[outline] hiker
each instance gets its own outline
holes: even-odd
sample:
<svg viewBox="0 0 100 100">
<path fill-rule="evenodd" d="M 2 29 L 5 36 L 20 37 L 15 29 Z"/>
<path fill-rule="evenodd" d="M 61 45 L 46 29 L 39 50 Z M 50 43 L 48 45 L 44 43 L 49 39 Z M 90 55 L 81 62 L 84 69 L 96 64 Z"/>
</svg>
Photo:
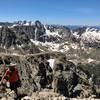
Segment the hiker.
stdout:
<svg viewBox="0 0 100 100">
<path fill-rule="evenodd" d="M 10 86 L 9 86 L 11 90 L 14 90 L 18 98 L 17 88 L 21 86 L 21 83 L 19 78 L 18 71 L 16 68 L 16 64 L 9 63 L 11 64 L 8 66 L 8 68 L 5 73 L 1 81 L 2 84 L 6 84 L 8 81 L 10 84 Z"/>
</svg>

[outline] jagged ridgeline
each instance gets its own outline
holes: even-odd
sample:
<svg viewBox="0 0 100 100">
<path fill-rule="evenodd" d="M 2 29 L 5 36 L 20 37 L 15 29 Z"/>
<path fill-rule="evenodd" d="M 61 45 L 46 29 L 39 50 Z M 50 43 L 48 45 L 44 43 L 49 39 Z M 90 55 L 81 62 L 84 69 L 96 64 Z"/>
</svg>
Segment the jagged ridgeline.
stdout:
<svg viewBox="0 0 100 100">
<path fill-rule="evenodd" d="M 13 50 L 14 50 L 19 53 L 36 53 L 41 51 L 36 47 L 32 41 L 36 41 L 45 42 L 45 41 L 50 42 L 57 41 L 61 38 L 59 37 L 54 37 L 51 33 L 53 32 L 53 34 L 56 30 L 60 32 L 58 33 L 62 36 L 63 40 L 68 39 L 70 35 L 71 35 L 70 30 L 69 28 L 64 26 L 62 27 L 54 25 L 48 26 L 43 25 L 40 21 L 35 21 L 34 24 L 30 23 L 29 22 L 27 26 L 24 21 L 23 23 L 19 22 L 15 24 L 14 23 L 12 24 L 11 25 L 6 23 L 2 24 L 1 23 L 0 30 L 0 45 L 2 53 L 5 50 L 10 52 L 10 51 L 13 52 Z M 47 30 L 50 34 L 46 34 L 48 33 L 46 32 Z M 3 48 L 4 50 L 2 50 Z"/>
<path fill-rule="evenodd" d="M 31 53 L 37 53 L 41 51 L 33 44 L 32 43 L 30 40 L 31 39 L 35 39 L 35 30 L 37 23 L 36 21 L 36 25 L 28 26 L 21 26 L 23 25 L 19 26 L 16 26 L 14 27 L 3 25 L 1 29 L 0 27 L 0 51 L 3 52 L 7 52 L 9 53 L 14 52 L 22 54 L 25 54 L 30 52 Z M 44 28 L 43 30 L 40 26 L 40 28 L 38 28 L 37 33 L 38 31 L 37 37 L 37 41 L 39 37 L 39 36 L 45 34 Z M 38 26 L 40 25 L 42 26 L 41 22 Z"/>
</svg>

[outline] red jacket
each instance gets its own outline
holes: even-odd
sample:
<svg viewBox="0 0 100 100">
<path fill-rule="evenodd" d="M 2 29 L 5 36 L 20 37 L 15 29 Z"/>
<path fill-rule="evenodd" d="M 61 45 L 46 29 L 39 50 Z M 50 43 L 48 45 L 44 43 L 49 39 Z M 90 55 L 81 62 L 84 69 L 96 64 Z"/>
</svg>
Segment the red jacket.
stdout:
<svg viewBox="0 0 100 100">
<path fill-rule="evenodd" d="M 8 69 L 7 68 L 6 72 L 4 76 L 4 80 L 6 76 L 7 77 L 8 77 L 10 83 L 13 83 L 18 81 L 19 79 L 19 77 L 17 69 L 15 67 L 15 71 L 14 69 L 13 73 Z"/>
</svg>

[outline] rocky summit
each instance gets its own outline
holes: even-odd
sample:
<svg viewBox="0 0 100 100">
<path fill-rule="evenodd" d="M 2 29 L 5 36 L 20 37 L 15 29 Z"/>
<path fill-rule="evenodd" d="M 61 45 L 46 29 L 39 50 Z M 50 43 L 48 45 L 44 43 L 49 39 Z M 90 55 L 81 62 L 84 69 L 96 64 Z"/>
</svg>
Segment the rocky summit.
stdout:
<svg viewBox="0 0 100 100">
<path fill-rule="evenodd" d="M 76 29 L 73 29 L 68 26 L 56 25 L 44 25 L 39 21 L 38 20 L 34 22 L 32 21 L 26 22 L 28 21 L 20 21 L 12 23 L 0 23 L 0 80 L 2 80 L 5 73 L 11 63 L 15 64 L 16 68 L 18 71 L 20 82 L 16 93 L 15 89 L 11 90 L 11 88 L 7 85 L 9 85 L 9 81 L 5 84 L 0 83 L 0 100 L 34 100 L 77 100 L 89 100 L 100 99 L 100 55 L 99 57 L 100 51 L 100 30 L 95 27 L 90 27 L 84 26 L 86 27 L 80 27 Z"/>
</svg>

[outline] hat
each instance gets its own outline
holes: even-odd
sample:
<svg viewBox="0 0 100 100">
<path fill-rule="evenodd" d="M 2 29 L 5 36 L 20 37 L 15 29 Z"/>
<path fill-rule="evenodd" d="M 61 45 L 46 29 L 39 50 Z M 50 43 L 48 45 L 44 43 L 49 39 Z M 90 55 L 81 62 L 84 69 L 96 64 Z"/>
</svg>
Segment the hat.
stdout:
<svg viewBox="0 0 100 100">
<path fill-rule="evenodd" d="M 13 67 L 17 65 L 14 63 L 10 63 L 10 67 L 11 65 Z"/>
<path fill-rule="evenodd" d="M 5 66 L 10 67 L 15 67 L 17 65 L 13 63 L 9 63 L 11 64 Z"/>
</svg>

